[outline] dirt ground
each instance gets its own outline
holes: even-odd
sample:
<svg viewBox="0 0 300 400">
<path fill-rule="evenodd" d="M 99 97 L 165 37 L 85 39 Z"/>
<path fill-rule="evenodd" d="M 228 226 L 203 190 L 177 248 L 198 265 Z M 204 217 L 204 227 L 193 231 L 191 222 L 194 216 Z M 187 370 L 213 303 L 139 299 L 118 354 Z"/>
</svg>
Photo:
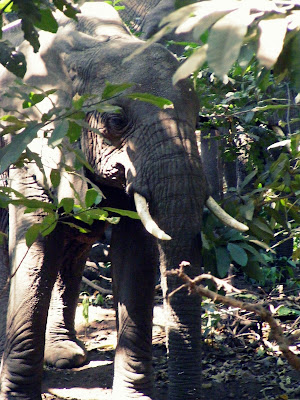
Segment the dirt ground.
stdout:
<svg viewBox="0 0 300 400">
<path fill-rule="evenodd" d="M 203 395 L 200 399 L 213 400 L 247 399 L 252 400 L 300 400 L 300 374 L 288 364 L 279 351 L 277 344 L 268 338 L 269 328 L 267 324 L 261 322 L 254 314 L 236 309 L 232 309 L 206 301 L 204 305 L 203 324 L 204 339 L 203 348 L 203 378 L 202 383 Z M 113 361 L 116 338 L 114 312 L 111 306 L 111 300 L 108 300 L 103 307 L 89 306 L 89 322 L 87 326 L 82 315 L 82 305 L 78 306 L 76 322 L 78 335 L 86 344 L 88 351 L 88 362 L 82 367 L 69 370 L 62 370 L 46 367 L 44 372 L 43 399 L 48 400 L 60 399 L 93 400 L 110 400 L 113 371 Z M 285 332 L 293 332 L 300 328 L 300 319 L 299 292 L 286 292 L 280 284 L 277 288 L 269 291 L 258 288 L 252 294 L 247 290 L 247 300 L 254 302 L 267 302 L 278 315 Z M 154 313 L 153 343 L 155 378 L 158 400 L 166 400 L 168 383 L 163 311 L 159 298 Z M 296 354 L 300 355 L 300 341 L 291 348 Z"/>
</svg>

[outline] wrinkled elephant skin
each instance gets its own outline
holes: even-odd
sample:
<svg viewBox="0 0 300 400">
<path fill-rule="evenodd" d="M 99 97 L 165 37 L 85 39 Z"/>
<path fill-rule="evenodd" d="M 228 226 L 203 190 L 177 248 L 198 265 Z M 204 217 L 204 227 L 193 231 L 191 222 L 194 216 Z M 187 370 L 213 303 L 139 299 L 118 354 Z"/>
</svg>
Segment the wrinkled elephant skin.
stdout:
<svg viewBox="0 0 300 400">
<path fill-rule="evenodd" d="M 25 78 L 26 83 L 45 89 L 58 88 L 51 100 L 58 106 L 69 106 L 75 93 L 101 95 L 107 81 L 114 84 L 128 82 L 135 83 L 127 92 L 144 92 L 170 99 L 174 106 L 162 110 L 151 104 L 134 100 L 122 94 L 109 101 L 121 109 L 120 113 L 91 111 L 86 118 L 91 127 L 100 129 L 101 135 L 87 128 L 82 134 L 80 146 L 95 173 L 86 172 L 87 177 L 101 188 L 105 195 L 104 206 L 135 210 L 134 193 L 140 194 L 147 200 L 152 217 L 161 229 L 173 239 L 164 241 L 150 235 L 139 220 L 124 218 L 113 228 L 111 246 L 114 299 L 117 316 L 118 342 L 115 358 L 113 392 L 113 399 L 154 399 L 151 349 L 152 321 L 156 267 L 160 264 L 167 319 L 167 341 L 169 357 L 169 399 L 199 399 L 200 387 L 200 299 L 181 290 L 169 300 L 166 295 L 180 285 L 179 280 L 164 273 L 184 261 L 192 263 L 186 272 L 193 276 L 200 274 L 200 234 L 203 205 L 207 197 L 205 182 L 194 133 L 198 106 L 196 97 L 188 82 L 182 81 L 173 87 L 171 79 L 178 66 L 176 59 L 162 45 L 154 44 L 136 58 L 125 59 L 144 43 L 127 32 L 115 11 L 104 3 L 85 3 L 77 23 L 61 20 L 58 34 L 40 33 L 41 48 L 38 54 L 33 53 L 29 45 L 23 44 L 20 49 L 27 55 L 28 69 Z M 39 221 L 39 215 L 24 214 L 24 209 L 11 206 L 9 210 L 9 250 L 12 270 L 15 274 L 12 279 L 7 317 L 7 330 L 1 379 L 1 399 L 41 399 L 40 393 L 44 352 L 46 362 L 59 367 L 77 366 L 85 360 L 86 353 L 74 330 L 74 317 L 83 267 L 92 244 L 103 235 L 104 225 L 98 222 L 87 236 L 62 223 L 47 237 L 38 239 L 28 250 L 23 236 L 30 225 Z M 29 164 L 22 169 L 10 169 L 9 176 L 12 187 L 28 197 L 49 200 L 35 165 Z M 51 168 L 57 167 L 62 153 L 47 146 L 47 139 L 42 136 L 33 141 L 30 148 L 42 155 L 47 177 Z M 86 184 L 74 175 L 67 175 L 57 190 L 58 198 L 73 196 L 73 191 L 68 181 L 73 178 L 72 185 L 81 193 Z M 7 84 L 14 79 L 7 73 L 0 79 Z M 72 162 L 72 153 L 65 153 L 64 160 Z"/>
</svg>

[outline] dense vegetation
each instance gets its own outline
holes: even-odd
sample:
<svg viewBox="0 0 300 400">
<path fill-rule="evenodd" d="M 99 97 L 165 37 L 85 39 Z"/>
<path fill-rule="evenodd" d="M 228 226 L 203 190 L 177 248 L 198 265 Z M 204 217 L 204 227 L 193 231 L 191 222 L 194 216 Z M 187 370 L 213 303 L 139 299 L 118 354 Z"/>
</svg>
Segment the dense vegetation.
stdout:
<svg viewBox="0 0 300 400">
<path fill-rule="evenodd" d="M 300 179 L 299 164 L 300 120 L 299 116 L 300 66 L 300 5 L 293 1 L 244 1 L 226 0 L 222 2 L 212 0 L 193 3 L 179 9 L 162 20 L 161 29 L 146 45 L 160 39 L 171 31 L 189 34 L 189 41 L 181 43 L 183 50 L 182 63 L 174 77 L 175 82 L 190 75 L 201 100 L 201 122 L 199 127 L 203 137 L 218 141 L 220 158 L 215 160 L 226 169 L 230 165 L 241 178 L 231 187 L 223 176 L 220 197 L 227 211 L 247 224 L 250 229 L 250 234 L 241 234 L 221 225 L 212 215 L 205 215 L 202 238 L 204 261 L 207 269 L 221 277 L 225 277 L 232 263 L 250 277 L 262 283 L 271 280 L 275 282 L 289 278 L 289 285 L 299 285 L 296 275 L 296 264 L 300 257 L 299 234 L 300 215 L 299 210 Z M 7 96 L 13 96 L 16 92 L 23 101 L 24 112 L 20 115 L 12 114 L 10 110 L 3 110 L 1 136 L 12 132 L 12 143 L 0 151 L 1 174 L 13 163 L 18 167 L 28 162 L 36 162 L 42 174 L 45 172 L 38 156 L 27 147 L 42 126 L 47 128 L 53 121 L 57 124 L 51 135 L 50 146 L 63 146 L 63 138 L 68 137 L 70 143 L 77 141 L 81 131 L 85 126 L 84 117 L 89 108 L 85 105 L 87 100 L 101 111 L 107 107 L 106 100 L 123 92 L 128 87 L 127 83 L 118 87 L 108 85 L 102 99 L 83 97 L 74 98 L 72 109 L 53 109 L 38 121 L 26 119 L 26 109 L 35 106 L 53 93 L 27 87 L 18 79 L 15 86 L 7 91 Z M 43 222 L 30 228 L 27 234 L 27 243 L 29 247 L 39 234 L 48 235 L 59 222 L 71 224 L 76 229 L 88 231 L 88 225 L 96 219 L 105 219 L 116 224 L 119 219 L 109 217 L 109 210 L 99 209 L 102 194 L 95 185 L 87 191 L 84 204 L 74 207 L 74 200 L 79 195 L 74 191 L 74 198 L 65 198 L 59 202 L 54 197 L 51 204 L 25 198 L 5 185 L 0 186 L 0 207 L 6 207 L 10 203 L 26 206 L 26 213 L 41 209 L 46 213 Z M 14 13 L 21 18 L 24 35 L 37 52 L 39 47 L 37 29 L 43 29 L 55 33 L 58 27 L 53 13 L 57 8 L 72 18 L 76 18 L 77 7 L 68 0 L 1 0 L 0 5 L 1 24 L 5 14 Z M 8 41 L 0 40 L 0 62 L 20 78 L 24 76 L 26 69 L 25 57 L 13 48 Z M 293 252 L 284 258 L 276 255 L 276 249 L 280 248 L 280 244 L 293 240 Z M 80 151 L 76 151 L 76 165 L 67 173 L 78 173 L 82 167 L 90 168 Z M 163 106 L 167 101 L 136 94 L 136 98 Z M 51 182 L 54 187 L 58 186 L 61 179 L 59 169 L 51 171 Z M 76 219 L 86 223 L 87 229 L 66 219 L 71 213 Z M 121 215 L 128 212 L 118 210 Z M 217 132 L 212 139 L 212 131 Z"/>
</svg>

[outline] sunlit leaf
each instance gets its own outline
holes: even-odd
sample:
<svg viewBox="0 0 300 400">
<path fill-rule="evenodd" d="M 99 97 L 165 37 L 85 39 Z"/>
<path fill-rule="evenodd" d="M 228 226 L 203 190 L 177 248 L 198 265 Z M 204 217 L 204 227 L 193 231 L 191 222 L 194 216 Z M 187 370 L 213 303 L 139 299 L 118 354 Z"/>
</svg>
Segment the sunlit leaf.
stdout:
<svg viewBox="0 0 300 400">
<path fill-rule="evenodd" d="M 133 211 L 120 209 L 109 207 L 103 207 L 104 210 L 119 214 L 119 215 L 128 217 L 134 219 L 140 219 L 140 218 L 137 213 L 138 212 Z"/>
<path fill-rule="evenodd" d="M 42 224 L 39 223 L 35 224 L 30 227 L 25 234 L 25 238 L 27 247 L 29 248 L 35 242 L 39 235 L 41 230 L 41 225 Z"/>
<path fill-rule="evenodd" d="M 162 109 L 169 108 L 173 108 L 173 103 L 169 100 L 165 98 L 156 96 L 149 93 L 131 93 L 125 96 L 128 97 L 134 100 L 137 100 L 149 103 L 154 105 Z"/>
<path fill-rule="evenodd" d="M 257 53 L 257 57 L 261 64 L 270 69 L 276 62 L 282 50 L 285 36 L 287 29 L 287 20 L 283 18 L 272 19 L 264 20 L 260 21 L 258 25 L 260 30 L 260 36 L 259 40 Z"/>
<path fill-rule="evenodd" d="M 5 12 L 10 12 L 12 11 L 13 3 L 11 0 L 3 0 L 1 1 L 0 2 L 0 11 L 5 10 Z"/>
<path fill-rule="evenodd" d="M 80 233 L 84 233 L 85 234 L 90 232 L 90 230 L 84 227 L 81 227 L 81 226 L 71 222 L 65 221 L 61 221 L 61 223 L 62 223 L 78 230 Z"/>
<path fill-rule="evenodd" d="M 217 76 L 223 81 L 230 68 L 239 56 L 240 49 L 249 24 L 249 9 L 245 7 L 231 12 L 216 22 L 211 29 L 208 41 L 207 60 L 209 65 Z"/>
<path fill-rule="evenodd" d="M 193 36 L 195 40 L 199 40 L 199 39 L 204 32 L 209 28 L 219 19 L 231 11 L 232 11 L 237 7 L 229 7 L 231 8 L 223 9 L 213 10 L 205 15 L 198 19 L 199 20 L 194 22 L 195 26 L 193 33 Z M 180 25 L 176 31 L 177 33 L 180 29 Z M 219 5 L 223 8 L 222 4 Z M 181 29 L 182 31 L 182 26 Z"/>
<path fill-rule="evenodd" d="M 116 84 L 112 84 L 108 82 L 106 82 L 106 85 L 103 91 L 102 95 L 102 99 L 105 100 L 109 99 L 123 92 L 127 89 L 133 86 L 133 84 L 131 83 Z"/>
</svg>

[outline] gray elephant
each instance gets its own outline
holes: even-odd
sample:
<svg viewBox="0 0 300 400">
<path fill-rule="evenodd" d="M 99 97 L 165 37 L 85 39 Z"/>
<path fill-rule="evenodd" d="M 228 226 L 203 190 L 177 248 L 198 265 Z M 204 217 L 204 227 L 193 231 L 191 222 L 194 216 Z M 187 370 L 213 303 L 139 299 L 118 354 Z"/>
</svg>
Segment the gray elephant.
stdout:
<svg viewBox="0 0 300 400">
<path fill-rule="evenodd" d="M 113 8 L 104 3 L 85 3 L 77 22 L 62 19 L 57 35 L 44 32 L 40 34 L 41 48 L 37 55 L 25 42 L 20 48 L 27 56 L 28 68 L 25 78 L 26 83 L 46 89 L 55 87 L 59 90 L 51 97 L 56 106 L 69 106 L 75 93 L 102 95 L 106 80 L 114 84 L 129 82 L 136 84 L 128 92 L 136 90 L 167 98 L 173 102 L 173 106 L 162 110 L 148 103 L 136 101 L 124 95 L 110 99 L 111 104 L 120 108 L 120 113 L 91 111 L 85 116 L 89 126 L 82 134 L 80 145 L 94 172 L 86 171 L 86 176 L 104 192 L 105 199 L 100 205 L 138 211 L 141 221 L 124 217 L 113 228 L 111 242 L 114 300 L 116 310 L 118 338 L 114 366 L 113 399 L 141 398 L 150 400 L 154 398 L 151 349 L 152 321 L 156 267 L 160 265 L 167 321 L 167 340 L 169 363 L 169 399 L 200 399 L 200 298 L 183 290 L 168 299 L 169 294 L 181 284 L 178 278 L 166 275 L 166 271 L 176 267 L 183 261 L 190 261 L 190 266 L 185 270 L 191 277 L 201 273 L 201 240 L 200 231 L 204 204 L 213 209 L 215 205 L 209 196 L 194 133 L 198 107 L 197 98 L 189 83 L 184 80 L 173 87 L 171 79 L 178 66 L 176 59 L 161 44 L 152 45 L 136 59 L 127 60 L 128 56 L 142 45 L 142 41 L 130 35 Z M 82 234 L 65 224 L 59 224 L 49 236 L 41 237 L 28 249 L 24 237 L 28 227 L 42 219 L 38 213 L 24 214 L 23 207 L 9 206 L 9 252 L 12 275 L 7 316 L 7 325 L 1 375 L 1 399 L 41 400 L 41 388 L 43 361 L 58 367 L 70 367 L 82 364 L 86 358 L 85 346 L 75 337 L 74 318 L 83 267 L 92 244 L 103 235 L 105 224 L 100 221 L 94 223 L 89 234 Z M 29 162 L 22 169 L 10 168 L 9 180 L 12 187 L 26 196 L 51 202 L 51 193 L 57 192 L 58 198 L 73 196 L 73 188 L 84 196 L 86 189 L 86 181 L 62 171 L 63 178 L 58 189 L 51 188 L 50 179 L 47 186 L 35 164 Z M 41 155 L 47 178 L 52 168 L 73 162 L 73 152 L 61 153 L 59 149 L 48 147 L 48 139 L 44 133 L 30 143 L 30 149 Z M 14 79 L 8 72 L 1 76 L 1 85 L 8 85 Z M 94 128 L 98 128 L 102 135 L 95 133 Z M 232 221 L 226 215 L 225 223 Z"/>
</svg>

